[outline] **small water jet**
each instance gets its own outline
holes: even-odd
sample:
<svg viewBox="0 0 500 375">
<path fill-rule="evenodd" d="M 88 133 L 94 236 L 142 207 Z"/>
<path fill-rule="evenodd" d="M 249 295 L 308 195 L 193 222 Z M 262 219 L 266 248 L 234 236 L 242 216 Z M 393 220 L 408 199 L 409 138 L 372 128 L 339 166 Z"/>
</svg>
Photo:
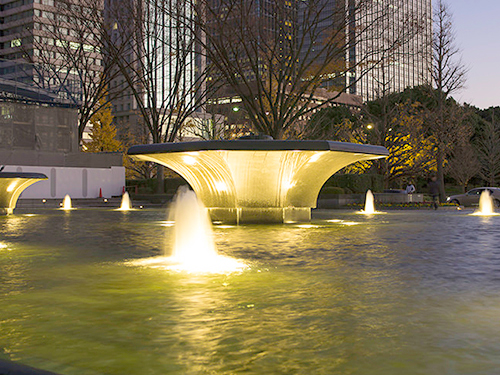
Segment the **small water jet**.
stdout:
<svg viewBox="0 0 500 375">
<path fill-rule="evenodd" d="M 66 194 L 63 200 L 61 209 L 66 210 L 71 210 L 73 209 L 71 199 L 69 195 L 67 194 Z"/>
<path fill-rule="evenodd" d="M 383 213 L 375 210 L 374 202 L 374 198 L 373 194 L 371 190 L 368 190 L 366 194 L 365 201 L 365 205 L 364 209 L 356 213 L 361 214 L 370 215 Z"/>
<path fill-rule="evenodd" d="M 169 220 L 165 223 L 173 223 L 173 244 L 171 253 L 167 248 L 164 256 L 139 260 L 131 262 L 132 265 L 144 266 L 196 273 L 226 273 L 240 271 L 248 267 L 235 259 L 218 254 L 213 237 L 212 226 L 208 211 L 196 194 L 186 187 L 181 187 L 175 197 L 169 212 Z"/>
<path fill-rule="evenodd" d="M 132 205 L 130 197 L 128 192 L 125 192 L 122 197 L 121 205 L 119 209 L 117 210 L 122 211 L 128 211 L 132 209 Z"/>
<path fill-rule="evenodd" d="M 479 209 L 471 215 L 484 216 L 493 216 L 498 215 L 494 210 L 494 206 L 493 199 L 490 194 L 489 190 L 485 189 L 481 194 L 480 196 L 479 203 Z"/>
<path fill-rule="evenodd" d="M 367 214 L 371 214 L 375 213 L 374 202 L 374 197 L 372 192 L 370 191 L 372 190 L 368 190 L 366 194 L 365 203 L 364 213 Z"/>
</svg>

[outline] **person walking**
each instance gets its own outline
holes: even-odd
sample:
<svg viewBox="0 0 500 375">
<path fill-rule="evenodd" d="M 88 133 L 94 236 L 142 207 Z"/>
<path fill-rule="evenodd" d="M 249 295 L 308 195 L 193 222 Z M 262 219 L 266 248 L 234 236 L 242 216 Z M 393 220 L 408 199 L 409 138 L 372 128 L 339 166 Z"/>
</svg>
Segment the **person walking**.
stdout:
<svg viewBox="0 0 500 375">
<path fill-rule="evenodd" d="M 439 209 L 438 208 L 439 198 L 439 184 L 436 176 L 432 176 L 430 181 L 428 185 L 429 191 L 429 193 L 432 197 L 432 205 L 435 210 Z"/>
</svg>

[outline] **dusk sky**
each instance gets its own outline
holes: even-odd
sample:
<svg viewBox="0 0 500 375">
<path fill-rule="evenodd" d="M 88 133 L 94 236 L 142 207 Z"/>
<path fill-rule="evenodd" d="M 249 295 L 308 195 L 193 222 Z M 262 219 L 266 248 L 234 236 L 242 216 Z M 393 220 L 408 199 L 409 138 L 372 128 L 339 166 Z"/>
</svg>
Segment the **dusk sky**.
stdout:
<svg viewBox="0 0 500 375">
<path fill-rule="evenodd" d="M 486 108 L 490 106 L 500 106 L 500 0 L 448 0 L 453 16 L 456 33 L 456 42 L 462 53 L 463 60 L 469 70 L 465 89 L 453 95 L 458 101 L 470 103 L 481 108 Z"/>
</svg>

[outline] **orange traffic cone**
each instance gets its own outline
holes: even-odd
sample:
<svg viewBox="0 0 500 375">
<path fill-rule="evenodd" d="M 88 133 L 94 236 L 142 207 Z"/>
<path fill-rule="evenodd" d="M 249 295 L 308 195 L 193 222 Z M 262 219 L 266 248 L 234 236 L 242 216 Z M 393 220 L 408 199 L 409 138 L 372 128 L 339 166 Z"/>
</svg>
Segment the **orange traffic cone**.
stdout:
<svg viewBox="0 0 500 375">
<path fill-rule="evenodd" d="M 102 191 L 102 190 L 100 187 L 99 194 L 99 198 L 103 198 Z"/>
</svg>

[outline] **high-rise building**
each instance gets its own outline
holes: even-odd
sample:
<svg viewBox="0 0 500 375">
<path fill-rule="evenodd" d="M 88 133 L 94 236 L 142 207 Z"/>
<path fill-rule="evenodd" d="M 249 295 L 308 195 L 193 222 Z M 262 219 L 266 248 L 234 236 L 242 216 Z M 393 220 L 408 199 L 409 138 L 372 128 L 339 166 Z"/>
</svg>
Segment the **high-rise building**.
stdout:
<svg viewBox="0 0 500 375">
<path fill-rule="evenodd" d="M 356 14 L 353 24 L 355 28 L 364 30 L 360 39 L 356 41 L 355 48 L 349 49 L 349 59 L 355 62 L 356 69 L 351 78 L 354 83 L 349 92 L 361 95 L 366 100 L 372 100 L 391 92 L 400 92 L 407 88 L 429 83 L 432 63 L 432 0 L 386 0 L 373 2 L 370 8 L 366 8 Z"/>
<path fill-rule="evenodd" d="M 147 1 L 143 0 L 105 0 L 106 24 L 111 26 L 110 35 L 115 48 L 106 50 L 120 51 L 118 56 L 112 56 L 111 61 L 119 71 L 111 83 L 110 89 L 122 93 L 113 97 L 113 114 L 120 129 L 137 129 L 145 112 L 152 116 L 156 116 L 163 129 L 158 129 L 163 139 L 168 138 L 168 134 L 172 129 L 168 124 L 175 120 L 174 116 L 185 117 L 187 112 L 194 112 L 185 119 L 192 122 L 203 121 L 206 117 L 198 96 L 203 90 L 203 78 L 198 76 L 203 70 L 204 59 L 197 51 L 198 45 L 192 28 L 183 24 L 194 18 L 192 1 L 168 0 Z"/>
<path fill-rule="evenodd" d="M 95 74 L 86 77 L 98 77 L 101 70 L 101 55 L 93 42 L 83 41 L 71 27 L 59 18 L 60 12 L 54 0 L 3 0 L 0 5 L 0 78 L 7 79 L 33 85 L 57 94 L 62 99 L 78 100 L 82 93 L 82 80 L 77 68 L 69 62 L 63 51 L 83 51 L 86 59 L 85 69 L 91 69 Z"/>
<path fill-rule="evenodd" d="M 316 0 L 315 6 L 321 9 L 320 16 L 316 15 L 317 28 L 327 35 L 334 33 L 345 36 L 346 45 L 343 66 L 340 70 L 344 74 L 336 75 L 333 71 L 324 82 L 325 87 L 345 88 L 348 93 L 359 95 L 366 101 L 371 100 L 389 93 L 402 91 L 406 88 L 415 86 L 429 82 L 432 59 L 432 7 L 431 0 L 389 0 L 379 1 L 341 0 Z M 303 56 L 317 45 L 319 49 L 323 48 L 321 37 L 311 41 L 307 34 L 303 38 Z M 310 6 L 310 2 L 300 2 L 299 7 L 299 15 L 307 14 L 305 7 Z M 303 29 L 304 17 L 300 17 L 298 27 L 299 32 Z M 320 61 L 325 56 L 308 53 Z"/>
</svg>

